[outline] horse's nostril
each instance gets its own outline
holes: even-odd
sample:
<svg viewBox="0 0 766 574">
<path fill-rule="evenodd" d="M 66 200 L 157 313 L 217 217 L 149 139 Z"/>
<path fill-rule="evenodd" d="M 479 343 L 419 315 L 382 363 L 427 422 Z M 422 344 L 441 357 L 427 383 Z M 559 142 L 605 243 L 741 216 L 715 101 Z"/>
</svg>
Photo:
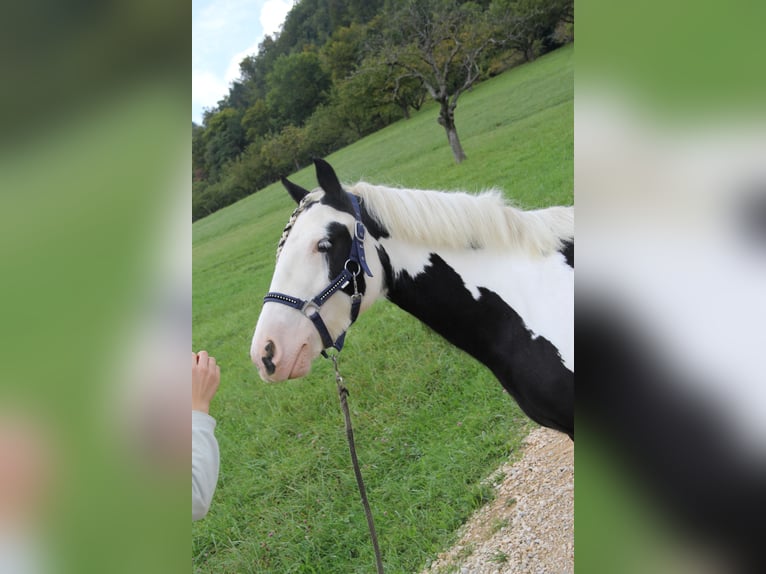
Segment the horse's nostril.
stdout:
<svg viewBox="0 0 766 574">
<path fill-rule="evenodd" d="M 273 375 L 276 369 L 276 368 L 273 362 L 270 357 L 266 356 L 264 356 L 263 358 L 262 356 L 262 361 L 266 370 L 269 375 Z"/>
<path fill-rule="evenodd" d="M 273 341 L 269 340 L 266 345 L 264 349 L 266 354 L 262 357 L 262 361 L 265 368 L 268 374 L 270 375 L 274 374 L 276 368 L 272 360 L 274 356 L 275 348 Z"/>
</svg>

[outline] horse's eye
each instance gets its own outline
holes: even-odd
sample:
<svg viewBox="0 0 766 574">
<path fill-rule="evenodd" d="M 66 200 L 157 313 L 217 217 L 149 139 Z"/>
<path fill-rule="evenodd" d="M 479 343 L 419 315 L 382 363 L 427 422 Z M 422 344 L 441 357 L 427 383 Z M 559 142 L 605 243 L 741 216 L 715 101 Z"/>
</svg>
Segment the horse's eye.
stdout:
<svg viewBox="0 0 766 574">
<path fill-rule="evenodd" d="M 323 239 L 317 244 L 317 248 L 319 252 L 327 252 L 331 249 L 332 245 L 331 241 L 328 239 Z"/>
</svg>

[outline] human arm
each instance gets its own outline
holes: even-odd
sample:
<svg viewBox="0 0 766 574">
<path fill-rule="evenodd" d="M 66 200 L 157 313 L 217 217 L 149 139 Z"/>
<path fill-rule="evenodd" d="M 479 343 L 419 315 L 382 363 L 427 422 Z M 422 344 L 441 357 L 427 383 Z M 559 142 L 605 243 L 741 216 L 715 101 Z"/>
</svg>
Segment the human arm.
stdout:
<svg viewBox="0 0 766 574">
<path fill-rule="evenodd" d="M 204 350 L 197 354 L 193 352 L 192 363 L 192 519 L 198 520 L 204 517 L 208 512 L 216 486 L 219 472 L 219 448 L 214 433 L 216 422 L 209 414 L 209 405 L 218 388 L 220 380 L 220 368 L 216 363 L 215 358 L 209 356 Z"/>
<path fill-rule="evenodd" d="M 204 517 L 208 512 L 216 486 L 219 472 L 219 449 L 214 433 L 216 422 L 212 417 L 205 413 L 198 411 L 192 411 L 192 520 L 198 520 Z"/>
</svg>

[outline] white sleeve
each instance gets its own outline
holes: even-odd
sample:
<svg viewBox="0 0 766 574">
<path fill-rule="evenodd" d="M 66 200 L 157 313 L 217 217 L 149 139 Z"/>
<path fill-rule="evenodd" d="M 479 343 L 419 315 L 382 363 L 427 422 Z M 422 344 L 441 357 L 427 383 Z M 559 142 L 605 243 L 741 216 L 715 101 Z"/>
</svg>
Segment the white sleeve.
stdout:
<svg viewBox="0 0 766 574">
<path fill-rule="evenodd" d="M 192 411 L 192 520 L 199 520 L 207 514 L 217 484 L 219 469 L 219 453 L 218 444 L 214 434 L 216 423 L 215 419 L 205 413 L 197 411 Z"/>
</svg>

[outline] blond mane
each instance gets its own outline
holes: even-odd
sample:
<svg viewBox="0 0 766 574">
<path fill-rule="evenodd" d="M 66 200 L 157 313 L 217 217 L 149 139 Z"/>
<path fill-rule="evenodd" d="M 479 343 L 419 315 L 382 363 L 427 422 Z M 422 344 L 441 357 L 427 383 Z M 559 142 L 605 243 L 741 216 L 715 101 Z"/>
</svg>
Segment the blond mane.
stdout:
<svg viewBox="0 0 766 574">
<path fill-rule="evenodd" d="M 498 191 L 493 189 L 477 195 L 460 192 L 446 192 L 386 187 L 360 182 L 345 189 L 360 197 L 369 214 L 386 228 L 393 237 L 409 242 L 437 247 L 461 249 L 476 248 L 521 250 L 534 255 L 546 255 L 559 249 L 563 241 L 574 239 L 574 207 L 557 207 L 525 211 L 509 205 Z"/>
</svg>

